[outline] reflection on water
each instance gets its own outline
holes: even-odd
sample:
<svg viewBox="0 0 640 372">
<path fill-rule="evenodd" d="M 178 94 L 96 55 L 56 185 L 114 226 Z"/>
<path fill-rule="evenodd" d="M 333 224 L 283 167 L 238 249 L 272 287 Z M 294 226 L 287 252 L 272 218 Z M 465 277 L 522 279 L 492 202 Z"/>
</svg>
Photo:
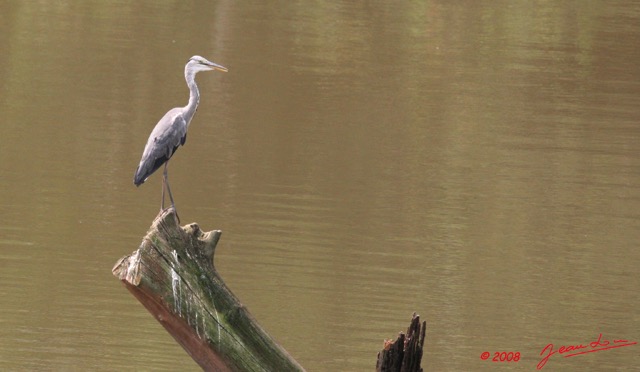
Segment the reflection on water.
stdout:
<svg viewBox="0 0 640 372">
<path fill-rule="evenodd" d="M 428 324 L 425 366 L 430 370 L 489 370 L 496 366 L 479 358 L 483 351 L 520 351 L 519 368 L 533 368 L 546 344 L 578 344 L 598 337 L 640 339 L 638 289 L 639 173 L 637 156 L 640 80 L 637 67 L 640 12 L 629 1 L 601 4 L 539 3 L 498 6 L 476 3 L 381 4 L 321 3 L 236 4 L 231 2 L 180 4 L 0 4 L 0 116 L 0 313 L 0 367 L 11 370 L 197 369 L 196 365 L 109 273 L 117 259 L 135 249 L 159 208 L 160 176 L 155 174 L 138 190 L 130 182 L 150 129 L 169 108 L 185 104 L 189 94 L 181 74 L 185 61 L 197 53 L 229 67 L 229 73 L 197 76 L 202 98 L 186 144 L 171 161 L 172 188 L 183 222 L 197 221 L 204 230 L 223 229 L 216 264 L 229 285 L 262 324 L 309 370 L 371 370 L 383 339 L 396 336 L 416 310 Z M 553 358 L 545 368 L 630 371 L 640 360 L 632 347 L 573 358 Z"/>
</svg>

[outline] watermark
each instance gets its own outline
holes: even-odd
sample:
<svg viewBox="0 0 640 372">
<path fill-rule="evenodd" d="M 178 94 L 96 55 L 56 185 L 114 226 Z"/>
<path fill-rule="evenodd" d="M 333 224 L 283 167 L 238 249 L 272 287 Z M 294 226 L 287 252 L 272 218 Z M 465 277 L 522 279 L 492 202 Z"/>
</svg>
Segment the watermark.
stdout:
<svg viewBox="0 0 640 372">
<path fill-rule="evenodd" d="M 611 341 L 604 339 L 602 333 L 600 333 L 597 340 L 584 345 L 585 344 L 569 345 L 562 345 L 556 350 L 554 350 L 554 344 L 551 343 L 545 346 L 539 354 L 543 357 L 537 365 L 537 369 L 539 370 L 543 368 L 549 360 L 549 358 L 557 354 L 566 358 L 596 352 L 629 346 L 636 345 L 637 343 L 622 339 L 615 339 Z"/>
<path fill-rule="evenodd" d="M 501 352 L 494 352 L 493 357 L 490 361 L 497 362 L 519 362 L 521 357 L 521 352 L 516 352 L 510 351 L 508 352 L 504 351 Z M 485 351 L 482 353 L 480 358 L 483 360 L 487 360 L 491 357 L 491 353 Z"/>
<path fill-rule="evenodd" d="M 552 357 L 562 357 L 567 358 L 591 353 L 637 345 L 637 342 L 624 339 L 613 339 L 611 340 L 604 338 L 601 332 L 595 341 L 589 342 L 585 344 L 561 345 L 556 348 L 553 343 L 547 344 L 537 356 L 541 358 L 536 366 L 538 370 L 542 369 Z M 518 351 L 501 351 L 493 352 L 485 351 L 480 354 L 480 359 L 484 361 L 490 361 L 496 363 L 516 363 L 521 361 L 523 354 Z"/>
</svg>

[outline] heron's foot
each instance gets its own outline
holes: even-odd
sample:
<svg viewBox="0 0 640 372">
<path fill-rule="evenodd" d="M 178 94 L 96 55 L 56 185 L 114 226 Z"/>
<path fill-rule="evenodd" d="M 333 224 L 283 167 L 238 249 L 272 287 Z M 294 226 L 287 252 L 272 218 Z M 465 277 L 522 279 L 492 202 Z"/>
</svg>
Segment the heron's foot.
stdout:
<svg viewBox="0 0 640 372">
<path fill-rule="evenodd" d="M 180 223 L 180 219 L 176 209 L 175 210 L 175 206 L 171 206 L 169 207 L 160 209 L 160 213 L 162 213 L 171 209 L 173 209 L 174 214 L 175 213 L 178 224 Z"/>
</svg>

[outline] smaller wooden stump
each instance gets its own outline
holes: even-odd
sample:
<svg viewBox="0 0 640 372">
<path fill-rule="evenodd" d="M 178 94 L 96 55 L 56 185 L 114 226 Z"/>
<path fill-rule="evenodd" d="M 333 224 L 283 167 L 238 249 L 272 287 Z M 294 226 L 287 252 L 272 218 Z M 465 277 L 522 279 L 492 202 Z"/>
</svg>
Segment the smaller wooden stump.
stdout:
<svg viewBox="0 0 640 372">
<path fill-rule="evenodd" d="M 303 371 L 302 367 L 261 328 L 252 316 L 228 288 L 216 271 L 213 261 L 216 245 L 221 235 L 220 231 L 202 232 L 195 222 L 180 228 L 174 209 L 170 208 L 163 211 L 157 216 L 139 248 L 131 254 L 120 259 L 111 271 L 164 327 L 199 365 L 206 371 Z"/>
<path fill-rule="evenodd" d="M 413 313 L 412 319 L 406 335 L 401 332 L 394 343 L 389 339 L 385 339 L 383 349 L 378 354 L 376 369 L 377 372 L 422 372 L 421 362 L 423 353 L 423 348 L 426 330 L 426 322 L 420 323 L 419 315 Z"/>
</svg>

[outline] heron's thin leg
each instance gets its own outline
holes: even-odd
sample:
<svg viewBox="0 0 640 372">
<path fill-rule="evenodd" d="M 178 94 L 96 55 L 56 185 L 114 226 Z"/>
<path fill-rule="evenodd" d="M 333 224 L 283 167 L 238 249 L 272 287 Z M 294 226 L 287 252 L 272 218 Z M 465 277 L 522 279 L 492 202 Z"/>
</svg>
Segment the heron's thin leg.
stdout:
<svg viewBox="0 0 640 372">
<path fill-rule="evenodd" d="M 164 209 L 165 191 L 166 173 L 166 166 L 163 174 L 162 181 L 162 193 L 161 206 L 160 211 L 163 211 Z"/>
<path fill-rule="evenodd" d="M 164 183 L 168 192 L 171 203 L 171 205 L 173 208 L 179 223 L 180 220 L 175 207 L 174 199 L 173 199 L 170 187 L 168 180 L 168 171 L 167 173 L 168 160 L 165 164 L 163 178 Z M 163 198 L 163 204 L 164 202 L 164 196 Z"/>
</svg>

